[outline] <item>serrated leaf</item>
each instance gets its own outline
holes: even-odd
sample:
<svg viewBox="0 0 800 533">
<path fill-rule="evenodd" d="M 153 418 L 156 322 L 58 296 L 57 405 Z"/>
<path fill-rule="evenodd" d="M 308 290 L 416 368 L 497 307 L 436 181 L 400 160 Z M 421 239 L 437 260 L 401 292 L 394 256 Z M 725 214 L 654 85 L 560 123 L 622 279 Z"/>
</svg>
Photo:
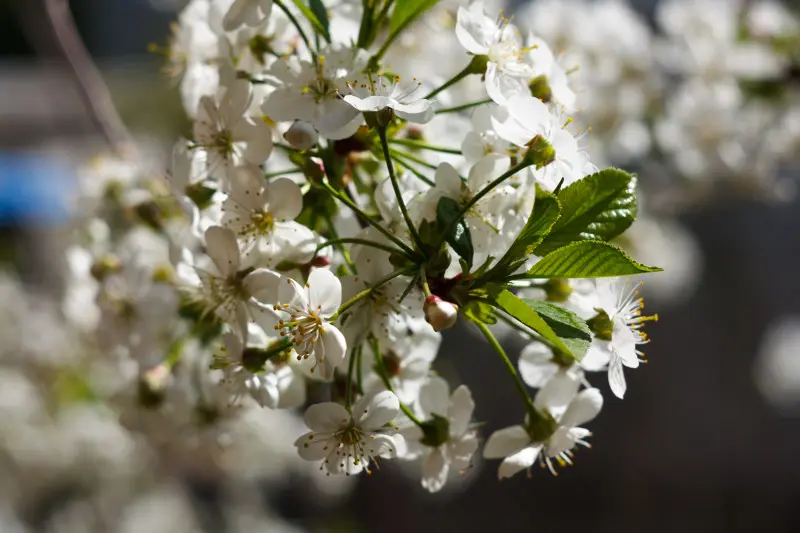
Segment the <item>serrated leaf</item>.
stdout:
<svg viewBox="0 0 800 533">
<path fill-rule="evenodd" d="M 461 207 L 459 203 L 452 198 L 441 197 L 437 205 L 437 222 L 440 229 L 452 227 L 452 229 L 448 235 L 445 235 L 445 240 L 453 249 L 467 264 L 471 269 L 474 254 L 474 250 L 469 229 L 465 221 L 461 215 Z M 459 219 L 457 223 L 453 224 L 455 219 Z"/>
<path fill-rule="evenodd" d="M 500 259 L 486 276 L 486 279 L 501 280 L 513 273 L 525 262 L 551 230 L 553 226 L 559 219 L 561 209 L 559 201 L 553 194 L 537 187 L 535 203 L 525 225 L 504 256 Z"/>
<path fill-rule="evenodd" d="M 310 0 L 310 7 L 302 0 L 293 0 L 293 2 L 312 26 L 315 32 L 322 36 L 327 42 L 331 42 L 329 31 L 329 24 L 327 11 L 320 0 Z"/>
<path fill-rule="evenodd" d="M 398 0 L 391 15 L 389 31 L 391 37 L 401 31 L 425 11 L 438 3 L 438 0 Z"/>
<path fill-rule="evenodd" d="M 592 337 L 591 331 L 585 321 L 576 314 L 558 305 L 541 300 L 525 299 L 523 301 L 535 310 L 548 324 L 559 337 L 564 338 L 580 338 L 586 340 L 591 341 Z"/>
<path fill-rule="evenodd" d="M 644 273 L 661 271 L 662 269 L 643 265 L 630 258 L 625 252 L 613 245 L 603 241 L 579 241 L 563 247 L 551 252 L 538 261 L 526 274 L 525 278 L 587 278 L 634 275 Z"/>
<path fill-rule="evenodd" d="M 497 293 L 492 296 L 492 303 L 519 321 L 539 334 L 567 357 L 574 357 L 571 350 L 567 347 L 544 319 L 529 305 L 524 301 L 506 289 L 502 289 Z"/>
<path fill-rule="evenodd" d="M 551 229 L 549 234 L 536 249 L 537 255 L 543 255 L 577 240 L 599 240 L 608 241 L 625 231 L 635 219 L 637 214 L 637 203 L 635 193 L 636 180 L 634 176 L 618 169 L 610 168 L 591 175 L 573 183 L 559 192 L 558 199 L 561 205 L 561 216 Z"/>
</svg>

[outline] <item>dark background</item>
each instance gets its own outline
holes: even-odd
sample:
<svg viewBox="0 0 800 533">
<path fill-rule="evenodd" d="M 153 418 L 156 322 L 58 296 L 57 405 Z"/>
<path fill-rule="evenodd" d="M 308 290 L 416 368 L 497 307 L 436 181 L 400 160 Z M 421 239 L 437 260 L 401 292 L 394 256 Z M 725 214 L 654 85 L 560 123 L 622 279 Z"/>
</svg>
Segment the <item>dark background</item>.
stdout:
<svg viewBox="0 0 800 533">
<path fill-rule="evenodd" d="M 576 466 L 561 470 L 557 479 L 537 468 L 531 480 L 522 475 L 497 483 L 495 461 L 469 471 L 465 484 L 432 496 L 420 489 L 416 470 L 406 477 L 395 464 L 386 465 L 378 475 L 360 478 L 351 496 L 336 508 L 323 508 L 308 499 L 303 483 L 264 487 L 265 495 L 291 521 L 317 531 L 534 531 L 655 532 L 800 531 L 800 409 L 774 410 L 755 386 L 753 366 L 767 326 L 782 315 L 800 314 L 800 201 L 774 205 L 739 198 L 680 213 L 677 218 L 694 234 L 704 257 L 704 270 L 697 291 L 689 300 L 667 307 L 649 299 L 648 310 L 659 312 L 660 321 L 647 329 L 654 341 L 647 348 L 649 364 L 628 374 L 630 386 L 624 403 L 608 393 L 602 414 L 591 424 L 593 449 L 577 452 Z M 130 126 L 163 134 L 171 146 L 170 136 L 181 128 L 178 98 L 158 73 L 161 59 L 145 52 L 149 42 L 164 43 L 174 12 L 156 10 L 148 0 L 73 0 L 71 4 L 85 43 L 105 74 L 123 117 Z M 58 64 L 35 58 L 36 49 L 20 29 L 10 0 L 0 0 L 0 157 L 52 140 L 68 138 L 79 145 L 92 131 L 79 101 L 61 81 Z M 490 350 L 465 328 L 446 338 L 437 366 L 445 373 L 457 368 L 459 379 L 471 386 L 477 404 L 476 419 L 492 421 L 481 431 L 486 437 L 495 429 L 519 422 L 522 413 L 514 391 Z M 36 275 L 42 252 L 33 248 L 24 217 L 6 210 L 2 212 L 2 258 L 20 265 L 20 274 L 37 284 L 50 275 Z M 18 100 L 20 79 L 28 79 L 42 94 L 27 101 Z M 195 485 L 198 502 L 214 503 L 215 487 Z M 58 113 L 42 112 L 54 97 L 62 98 Z M 655 2 L 633 2 L 650 17 Z M 0 174 L 6 181 L 11 176 L 8 165 L 0 163 Z M 16 0 L 34 11 L 40 0 Z M 607 392 L 604 376 L 596 376 L 593 382 Z"/>
</svg>

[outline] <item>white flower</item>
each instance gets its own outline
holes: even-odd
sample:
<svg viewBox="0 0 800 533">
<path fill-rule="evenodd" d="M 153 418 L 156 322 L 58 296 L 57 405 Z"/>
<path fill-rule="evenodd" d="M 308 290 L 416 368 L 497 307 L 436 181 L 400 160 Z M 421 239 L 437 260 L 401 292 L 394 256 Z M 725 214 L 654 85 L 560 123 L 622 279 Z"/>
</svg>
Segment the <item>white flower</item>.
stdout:
<svg viewBox="0 0 800 533">
<path fill-rule="evenodd" d="M 540 137 L 547 141 L 555 152 L 555 160 L 535 172 L 536 179 L 544 188 L 553 191 L 562 177 L 566 186 L 595 171 L 596 167 L 590 162 L 586 153 L 579 149 L 577 140 L 566 128 L 568 120 L 561 124 L 544 103 L 532 96 L 514 96 L 508 100 L 506 108 L 508 113 L 507 117 L 492 117 L 492 122 L 499 136 L 520 147 L 526 147 L 535 137 Z"/>
<path fill-rule="evenodd" d="M 434 110 L 430 101 L 417 94 L 422 85 L 415 78 L 410 82 L 401 82 L 400 76 L 384 75 L 378 74 L 347 83 L 348 90 L 352 93 L 344 96 L 344 101 L 351 105 L 357 113 L 372 112 L 378 112 L 388 108 L 393 110 L 394 114 L 400 118 L 410 122 L 422 124 L 429 122 L 434 117 Z"/>
<path fill-rule="evenodd" d="M 478 447 L 478 439 L 475 431 L 470 429 L 469 425 L 475 405 L 470 390 L 464 385 L 460 385 L 450 396 L 448 383 L 440 377 L 432 377 L 423 386 L 419 394 L 421 408 L 426 420 L 430 420 L 429 425 L 431 435 L 427 435 L 415 424 L 404 431 L 409 451 L 409 458 L 423 456 L 422 471 L 422 487 L 431 492 L 437 492 L 445 485 L 451 468 L 462 472 L 471 466 L 471 459 Z"/>
<path fill-rule="evenodd" d="M 541 438 L 533 438 L 524 425 L 511 426 L 494 432 L 487 441 L 484 450 L 484 458 L 495 459 L 503 458 L 497 474 L 500 479 L 510 477 L 519 472 L 527 469 L 530 476 L 530 469 L 541 455 L 540 461 L 556 476 L 552 458 L 560 464 L 572 464 L 570 450 L 577 444 L 588 447 L 589 446 L 585 439 L 590 435 L 590 431 L 578 426 L 594 419 L 602 407 L 603 399 L 599 390 L 595 388 L 588 388 L 576 395 L 558 421 L 554 432 Z"/>
<path fill-rule="evenodd" d="M 259 168 L 250 165 L 235 168 L 230 184 L 230 193 L 222 205 L 223 214 L 222 225 L 234 231 L 243 244 L 246 252 L 255 246 L 262 255 L 276 255 L 282 248 L 304 242 L 314 240 L 315 236 L 312 230 L 294 221 L 302 209 L 303 199 L 300 187 L 293 181 L 287 178 L 264 179 Z"/>
<path fill-rule="evenodd" d="M 241 395 L 246 394 L 253 398 L 259 405 L 273 409 L 298 407 L 305 402 L 305 384 L 303 378 L 290 366 L 288 351 L 275 353 L 273 357 L 267 358 L 265 354 L 272 346 L 261 328 L 251 323 L 248 333 L 247 343 L 243 343 L 239 336 L 229 332 L 224 335 L 225 355 L 215 358 L 214 367 L 223 368 L 224 374 L 223 384 L 231 390 L 235 402 Z"/>
<path fill-rule="evenodd" d="M 485 76 L 486 89 L 490 98 L 501 105 L 511 96 L 529 94 L 527 83 L 532 76 L 531 67 L 523 61 L 523 50 L 519 31 L 506 19 L 500 19 L 498 23 L 484 13 L 483 2 L 474 2 L 469 8 L 459 7 L 457 15 L 456 36 L 467 51 L 477 56 L 488 56 L 488 61 Z"/>
<path fill-rule="evenodd" d="M 242 338 L 246 338 L 247 324 L 255 316 L 260 316 L 263 312 L 254 299 L 263 302 L 273 301 L 278 292 L 278 274 L 265 269 L 241 269 L 241 260 L 239 247 L 234 233 L 229 229 L 213 225 L 205 232 L 206 252 L 213 262 L 213 268 L 203 269 L 195 267 L 202 283 L 201 296 L 208 311 L 216 313 L 219 317 L 231 325 Z"/>
<path fill-rule="evenodd" d="M 332 402 L 311 405 L 306 411 L 304 418 L 306 424 L 311 431 L 297 439 L 295 445 L 301 458 L 310 461 L 322 461 L 322 468 L 329 474 L 357 474 L 363 471 L 371 474 L 370 465 L 378 457 L 390 458 L 395 456 L 397 447 L 392 435 L 397 428 L 388 425 L 397 415 L 400 408 L 398 399 L 392 392 L 383 391 L 362 397 L 354 404 L 351 415 L 342 405 Z"/>
<path fill-rule="evenodd" d="M 498 135 L 493 126 L 491 118 L 492 114 L 490 107 L 484 105 L 475 109 L 470 118 L 473 129 L 464 136 L 461 146 L 461 150 L 466 160 L 469 164 L 473 165 L 486 156 L 491 155 L 496 155 L 507 156 L 509 151 L 509 143 Z"/>
<path fill-rule="evenodd" d="M 629 289 L 627 282 L 619 279 L 602 278 L 597 280 L 598 315 L 588 321 L 595 334 L 593 341 L 582 363 L 585 368 L 599 369 L 608 364 L 608 377 L 611 390 L 619 398 L 623 398 L 627 387 L 622 367 L 637 368 L 643 354 L 636 346 L 649 342 L 647 336 L 641 329 L 646 321 L 657 320 L 657 315 L 649 316 L 642 316 L 643 299 L 638 298 L 638 284 Z"/>
<path fill-rule="evenodd" d="M 223 19 L 222 24 L 225 31 L 232 31 L 243 25 L 256 26 L 269 17 L 273 4 L 272 0 L 234 0 L 230 6 Z"/>
<path fill-rule="evenodd" d="M 552 51 L 546 42 L 542 39 L 529 34 L 528 41 L 528 53 L 527 57 L 532 66 L 532 76 L 534 80 L 540 80 L 546 83 L 550 93 L 551 100 L 563 106 L 566 111 L 575 111 L 576 96 L 570 87 L 565 70 L 559 65 Z"/>
<path fill-rule="evenodd" d="M 315 357 L 314 369 L 319 368 L 319 375 L 324 379 L 332 378 L 334 368 L 338 366 L 344 358 L 346 349 L 346 341 L 344 335 L 328 319 L 336 314 L 341 303 L 341 283 L 333 273 L 325 269 L 315 269 L 310 275 L 305 287 L 286 277 L 280 285 L 277 303 L 273 308 L 279 315 L 284 314 L 289 316 L 287 320 L 280 319 L 275 327 L 280 330 L 283 336 L 290 335 L 299 358 Z"/>
<path fill-rule="evenodd" d="M 217 104 L 211 96 L 201 98 L 194 128 L 195 142 L 207 152 L 209 171 L 212 173 L 221 171 L 225 173 L 239 163 L 261 164 L 268 158 L 272 150 L 271 128 L 262 120 L 253 121 L 244 115 L 250 105 L 252 90 L 250 82 L 243 80 L 234 80 L 229 85 Z"/>
<path fill-rule="evenodd" d="M 279 81 L 278 87 L 263 101 L 262 111 L 274 121 L 301 120 L 312 124 L 323 137 L 330 139 L 342 139 L 352 136 L 363 122 L 359 114 L 354 112 L 351 106 L 342 100 L 340 92 L 347 92 L 345 80 L 349 77 L 357 76 L 364 68 L 368 59 L 366 51 L 357 48 L 329 47 L 321 51 L 318 62 L 303 61 L 293 57 L 278 61 L 271 67 L 269 73 Z"/>
<path fill-rule="evenodd" d="M 518 364 L 520 375 L 525 383 L 531 387 L 540 389 L 537 398 L 546 404 L 551 412 L 556 412 L 566 406 L 575 395 L 583 379 L 584 375 L 579 365 L 571 362 L 571 360 L 563 361 L 555 358 L 551 349 L 542 343 L 538 342 L 532 342 L 521 351 Z"/>
</svg>

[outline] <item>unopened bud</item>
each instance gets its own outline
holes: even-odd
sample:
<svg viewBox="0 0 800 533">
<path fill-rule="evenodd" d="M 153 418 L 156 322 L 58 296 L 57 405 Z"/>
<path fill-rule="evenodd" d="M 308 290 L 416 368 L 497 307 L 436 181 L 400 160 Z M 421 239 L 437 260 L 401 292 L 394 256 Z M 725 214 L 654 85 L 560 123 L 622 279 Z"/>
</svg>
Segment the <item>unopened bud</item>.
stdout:
<svg viewBox="0 0 800 533">
<path fill-rule="evenodd" d="M 311 124 L 307 122 L 299 120 L 296 120 L 288 130 L 283 135 L 284 139 L 294 148 L 300 150 L 305 150 L 314 146 L 317 142 L 318 136 L 317 132 Z"/>
<path fill-rule="evenodd" d="M 439 331 L 453 327 L 456 323 L 458 312 L 458 306 L 452 303 L 446 301 L 435 295 L 431 295 L 426 298 L 424 302 L 423 309 L 426 321 L 432 326 L 435 331 Z"/>
</svg>

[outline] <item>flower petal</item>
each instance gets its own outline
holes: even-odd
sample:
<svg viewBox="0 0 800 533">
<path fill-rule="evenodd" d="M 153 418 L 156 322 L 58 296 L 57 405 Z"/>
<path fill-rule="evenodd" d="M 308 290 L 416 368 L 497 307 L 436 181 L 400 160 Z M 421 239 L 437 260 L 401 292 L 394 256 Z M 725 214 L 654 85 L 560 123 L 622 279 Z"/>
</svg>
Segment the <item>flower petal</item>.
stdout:
<svg viewBox="0 0 800 533">
<path fill-rule="evenodd" d="M 596 417 L 603 405 L 603 397 L 598 388 L 589 388 L 580 392 L 570 404 L 559 422 L 561 426 L 572 427 L 580 426 Z"/>
<path fill-rule="evenodd" d="M 444 417 L 448 416 L 448 410 L 450 390 L 447 381 L 437 376 L 432 376 L 420 387 L 419 396 L 419 404 L 424 413 L 429 416 L 435 414 Z"/>
<path fill-rule="evenodd" d="M 235 234 L 229 229 L 218 226 L 212 226 L 206 230 L 205 234 L 206 248 L 207 253 L 212 260 L 223 277 L 227 277 L 238 272 L 240 264 L 240 254 L 237 240 Z"/>
<path fill-rule="evenodd" d="M 341 283 L 337 277 L 329 269 L 315 269 L 310 275 L 308 279 L 309 307 L 323 317 L 328 317 L 334 314 L 338 309 L 341 304 Z"/>
<path fill-rule="evenodd" d="M 545 344 L 534 342 L 527 345 L 522 351 L 519 358 L 518 365 L 520 374 L 524 382 L 529 386 L 535 388 L 541 387 L 558 371 L 558 365 L 552 362 L 553 353 Z"/>
<path fill-rule="evenodd" d="M 244 290 L 247 295 L 263 303 L 276 302 L 278 297 L 278 290 L 281 278 L 279 274 L 267 269 L 260 268 L 255 270 L 246 276 L 243 281 Z"/>
<path fill-rule="evenodd" d="M 389 391 L 384 390 L 363 397 L 352 407 L 353 417 L 361 428 L 368 431 L 381 428 L 396 417 L 400 409 L 399 401 L 395 394 Z"/>
<path fill-rule="evenodd" d="M 276 218 L 282 221 L 294 220 L 301 212 L 303 205 L 303 197 L 299 186 L 293 181 L 287 178 L 280 178 L 267 182 L 265 190 L 269 204 L 269 212 Z"/>
<path fill-rule="evenodd" d="M 422 468 L 422 487 L 431 492 L 438 492 L 445 485 L 449 471 L 450 466 L 449 462 L 445 456 L 444 447 L 440 446 L 432 449 L 423 461 Z"/>
<path fill-rule="evenodd" d="M 496 459 L 506 457 L 515 453 L 530 445 L 531 439 L 524 427 L 520 424 L 495 431 L 489 438 L 484 447 L 483 454 L 486 459 Z"/>
<path fill-rule="evenodd" d="M 336 444 L 329 436 L 320 435 L 310 432 L 303 435 L 296 440 L 294 444 L 301 458 L 308 461 L 316 461 L 321 460 L 328 456 Z"/>
<path fill-rule="evenodd" d="M 618 355 L 612 355 L 608 369 L 608 377 L 609 385 L 614 395 L 623 400 L 627 387 L 623 369 L 622 360 Z"/>
<path fill-rule="evenodd" d="M 448 411 L 450 425 L 449 429 L 451 437 L 461 437 L 467 430 L 475 407 L 475 403 L 469 389 L 466 385 L 460 385 L 453 393 L 450 399 Z"/>
<path fill-rule="evenodd" d="M 333 433 L 349 423 L 351 419 L 350 415 L 342 405 L 334 402 L 325 402 L 312 405 L 305 411 L 304 420 L 308 428 L 317 433 Z"/>
<path fill-rule="evenodd" d="M 527 447 L 503 460 L 498 471 L 498 478 L 502 479 L 510 477 L 521 471 L 531 467 L 535 462 L 541 450 L 541 445 Z"/>
<path fill-rule="evenodd" d="M 482 2 L 476 2 L 468 8 L 459 7 L 457 14 L 456 35 L 460 43 L 469 52 L 476 55 L 488 54 L 489 47 L 494 41 L 494 34 L 496 30 L 496 26 L 490 18 L 486 16 L 483 10 Z"/>
<path fill-rule="evenodd" d="M 346 341 L 344 336 L 339 329 L 329 323 L 324 323 L 323 328 L 320 333 L 319 343 L 315 347 L 314 353 L 320 368 L 320 378 L 327 380 L 333 378 L 333 370 L 340 365 L 344 358 L 346 350 Z"/>
</svg>

